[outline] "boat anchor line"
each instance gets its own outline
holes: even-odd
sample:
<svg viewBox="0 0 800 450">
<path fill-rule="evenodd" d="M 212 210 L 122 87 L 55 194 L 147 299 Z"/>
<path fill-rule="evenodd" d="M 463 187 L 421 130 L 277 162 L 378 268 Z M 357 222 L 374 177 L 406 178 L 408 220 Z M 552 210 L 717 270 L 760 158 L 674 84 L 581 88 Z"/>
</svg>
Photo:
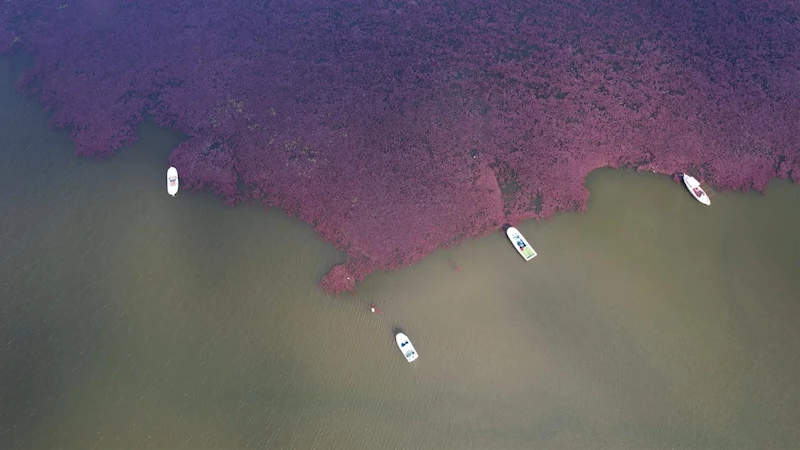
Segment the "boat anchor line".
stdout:
<svg viewBox="0 0 800 450">
<path fill-rule="evenodd" d="M 706 194 L 709 198 L 715 196 L 716 192 L 717 191 L 713 190 L 712 186 L 708 184 L 704 181 L 700 181 L 699 183 L 699 187 L 704 190 Z M 687 173 L 683 172 L 677 172 L 677 175 L 681 177 L 681 178 Z"/>
</svg>

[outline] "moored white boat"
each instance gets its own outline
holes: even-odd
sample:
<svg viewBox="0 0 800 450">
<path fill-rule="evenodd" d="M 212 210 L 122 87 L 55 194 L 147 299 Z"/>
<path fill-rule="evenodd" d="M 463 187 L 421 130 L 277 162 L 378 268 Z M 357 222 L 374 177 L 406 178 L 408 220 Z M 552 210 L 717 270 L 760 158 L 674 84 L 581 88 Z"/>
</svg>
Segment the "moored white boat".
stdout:
<svg viewBox="0 0 800 450">
<path fill-rule="evenodd" d="M 177 169 L 174 167 L 170 167 L 167 172 L 167 190 L 169 194 L 174 197 L 177 193 L 179 189 L 179 181 Z"/>
<path fill-rule="evenodd" d="M 515 227 L 509 227 L 506 231 L 507 236 L 518 252 L 527 262 L 537 256 L 536 252 L 521 233 Z"/>
<path fill-rule="evenodd" d="M 685 185 L 690 192 L 697 200 L 705 205 L 710 206 L 710 199 L 706 192 L 702 188 L 699 181 L 693 177 L 684 173 L 682 176 Z"/>
<path fill-rule="evenodd" d="M 408 362 L 413 362 L 418 358 L 418 354 L 408 338 L 404 333 L 396 333 L 396 340 L 397 344 L 404 356 Z"/>
</svg>

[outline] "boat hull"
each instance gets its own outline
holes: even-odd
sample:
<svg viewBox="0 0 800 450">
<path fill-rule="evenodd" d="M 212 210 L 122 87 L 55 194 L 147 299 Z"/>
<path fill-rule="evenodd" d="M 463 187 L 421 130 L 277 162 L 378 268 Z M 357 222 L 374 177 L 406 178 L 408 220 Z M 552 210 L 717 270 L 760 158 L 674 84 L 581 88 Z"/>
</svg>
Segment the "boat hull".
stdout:
<svg viewBox="0 0 800 450">
<path fill-rule="evenodd" d="M 536 252 L 521 233 L 515 227 L 509 227 L 506 231 L 507 236 L 518 252 L 527 262 L 537 256 Z"/>
<path fill-rule="evenodd" d="M 167 190 L 168 194 L 174 197 L 177 193 L 179 189 L 179 181 L 177 169 L 174 167 L 170 167 L 167 172 Z"/>
<path fill-rule="evenodd" d="M 410 363 L 414 361 L 419 357 L 413 345 L 408 338 L 404 333 L 396 333 L 396 340 L 397 344 L 405 358 Z"/>
<path fill-rule="evenodd" d="M 707 194 L 700 185 L 699 181 L 692 177 L 688 175 L 684 174 L 682 177 L 685 185 L 694 198 L 701 203 L 707 206 L 710 206 L 710 199 Z"/>
</svg>

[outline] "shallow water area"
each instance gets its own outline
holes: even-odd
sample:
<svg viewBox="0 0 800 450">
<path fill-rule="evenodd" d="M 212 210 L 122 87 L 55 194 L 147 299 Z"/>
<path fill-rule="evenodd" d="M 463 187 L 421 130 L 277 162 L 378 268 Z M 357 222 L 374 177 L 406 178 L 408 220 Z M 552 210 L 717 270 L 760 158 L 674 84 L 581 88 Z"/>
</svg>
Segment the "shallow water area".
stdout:
<svg viewBox="0 0 800 450">
<path fill-rule="evenodd" d="M 3 139 L 0 173 L 0 279 L 0 448 L 532 449 L 662 449 L 795 448 L 800 436 L 795 422 L 800 415 L 800 334 L 797 330 L 800 306 L 800 186 L 774 180 L 766 194 L 717 193 L 706 208 L 668 176 L 597 170 L 586 179 L 591 195 L 586 214 L 560 214 L 551 220 L 516 225 L 539 254 L 526 264 L 502 232 L 438 252 L 418 264 L 395 272 L 374 274 L 359 285 L 358 295 L 326 296 L 317 282 L 343 255 L 316 237 L 311 228 L 277 211 L 246 205 L 230 208 L 209 194 L 181 191 L 174 199 L 165 192 L 166 155 L 181 137 L 170 131 L 144 125 L 140 142 L 104 162 L 74 158 L 66 132 L 47 129 L 48 114 L 13 90 L 15 76 L 4 59 L 0 69 L 0 135 Z M 421 355 L 410 365 L 398 351 L 391 331 L 401 328 Z M 368 313 L 372 301 L 384 311 L 379 316 Z"/>
</svg>

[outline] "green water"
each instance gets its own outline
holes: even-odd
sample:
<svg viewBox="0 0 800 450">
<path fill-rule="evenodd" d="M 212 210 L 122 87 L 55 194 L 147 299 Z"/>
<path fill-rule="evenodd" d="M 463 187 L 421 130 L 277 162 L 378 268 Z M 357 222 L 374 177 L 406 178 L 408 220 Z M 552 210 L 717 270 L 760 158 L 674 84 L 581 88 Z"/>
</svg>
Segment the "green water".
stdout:
<svg viewBox="0 0 800 450">
<path fill-rule="evenodd" d="M 0 68 L 0 386 L 0 448 L 139 449 L 257 448 L 290 449 L 797 449 L 800 435 L 800 187 L 781 181 L 770 184 L 767 195 L 726 193 L 715 196 L 711 207 L 703 207 L 669 177 L 598 170 L 586 180 L 592 194 L 587 214 L 562 214 L 550 221 L 522 223 L 519 228 L 539 254 L 526 264 L 502 233 L 437 253 L 411 268 L 369 276 L 355 296 L 328 297 L 317 286 L 319 279 L 344 256 L 316 238 L 309 226 L 256 206 L 227 207 L 209 194 L 182 192 L 174 199 L 165 194 L 165 157 L 181 137 L 172 132 L 145 125 L 140 143 L 105 162 L 74 158 L 66 132 L 47 129 L 48 116 L 33 101 L 13 92 L 14 78 L 5 60 Z M 409 334 L 421 357 L 408 365 L 392 339 L 395 326 Z M 375 301 L 384 315 L 369 315 L 368 304 Z"/>
</svg>

